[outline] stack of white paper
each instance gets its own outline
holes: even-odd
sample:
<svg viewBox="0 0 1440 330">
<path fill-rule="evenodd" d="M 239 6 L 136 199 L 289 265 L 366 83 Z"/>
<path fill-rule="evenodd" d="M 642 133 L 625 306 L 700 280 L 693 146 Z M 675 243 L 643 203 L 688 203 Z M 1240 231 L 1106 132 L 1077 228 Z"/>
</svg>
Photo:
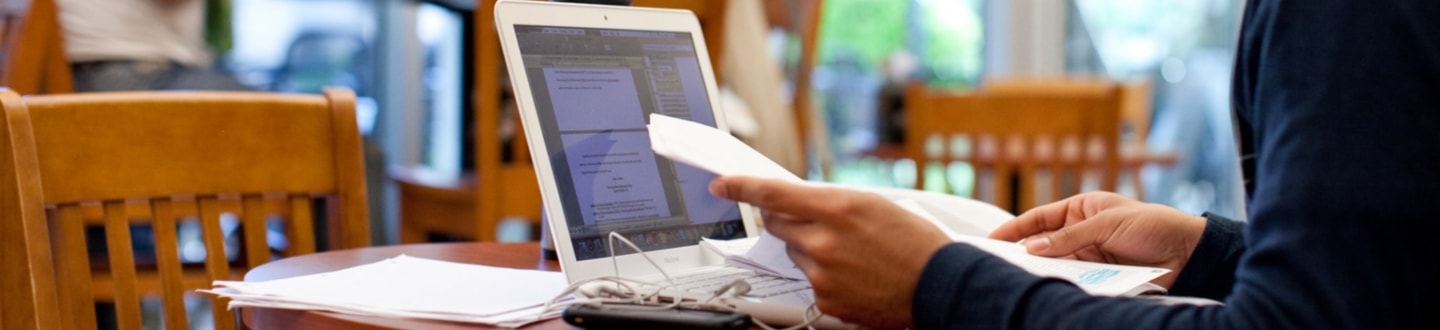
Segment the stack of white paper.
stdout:
<svg viewBox="0 0 1440 330">
<path fill-rule="evenodd" d="M 230 298 L 229 307 L 255 307 L 330 311 L 374 316 L 428 319 L 489 324 L 507 327 L 516 327 L 557 316 L 561 311 L 542 312 L 543 305 L 561 292 L 567 285 L 565 277 L 559 272 L 511 269 L 433 260 L 400 255 L 386 260 L 336 271 L 262 282 L 214 281 L 215 289 L 199 291 Z"/>
</svg>

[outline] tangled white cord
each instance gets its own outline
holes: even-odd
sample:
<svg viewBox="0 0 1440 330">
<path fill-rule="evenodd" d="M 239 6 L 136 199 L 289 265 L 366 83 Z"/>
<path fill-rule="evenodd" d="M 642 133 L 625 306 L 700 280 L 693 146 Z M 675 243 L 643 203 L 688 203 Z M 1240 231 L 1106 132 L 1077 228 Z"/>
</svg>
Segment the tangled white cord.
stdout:
<svg viewBox="0 0 1440 330">
<path fill-rule="evenodd" d="M 749 284 L 740 279 L 713 292 L 711 297 L 699 301 L 686 299 L 679 296 L 667 296 L 661 293 L 674 284 L 673 279 L 643 250 L 619 233 L 609 232 L 607 241 L 611 260 L 615 275 L 597 277 L 579 281 L 568 286 L 559 294 L 546 303 L 538 318 L 555 310 L 574 305 L 588 305 L 594 307 L 599 307 L 604 304 L 623 304 L 632 305 L 638 308 L 653 308 L 657 310 L 674 309 L 700 309 L 730 312 L 738 312 L 736 308 L 723 302 L 724 298 L 739 297 L 749 291 Z M 614 244 L 616 239 L 640 254 L 643 258 L 659 271 L 666 281 L 665 285 L 620 277 Z M 818 310 L 816 304 L 812 303 L 806 308 L 803 323 L 784 328 L 776 328 L 752 316 L 753 323 L 767 330 L 785 330 L 814 329 L 811 325 L 825 315 Z M 566 298 L 577 294 L 583 296 L 566 302 Z"/>
</svg>

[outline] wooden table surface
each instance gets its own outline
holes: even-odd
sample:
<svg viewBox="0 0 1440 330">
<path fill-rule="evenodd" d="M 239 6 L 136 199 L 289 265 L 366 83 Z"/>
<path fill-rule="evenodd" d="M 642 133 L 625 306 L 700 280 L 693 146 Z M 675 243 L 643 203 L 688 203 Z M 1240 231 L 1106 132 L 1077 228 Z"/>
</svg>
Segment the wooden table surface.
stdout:
<svg viewBox="0 0 1440 330">
<path fill-rule="evenodd" d="M 559 271 L 558 262 L 541 260 L 539 243 L 449 243 L 398 245 L 334 251 L 298 256 L 270 262 L 250 270 L 244 277 L 244 281 L 263 281 L 339 270 L 349 267 L 371 263 L 403 254 L 416 257 L 511 268 Z M 340 314 L 330 312 L 259 308 L 242 308 L 242 318 L 245 325 L 255 329 L 488 329 L 495 328 L 477 324 Z M 525 327 L 524 329 L 573 329 L 557 318 Z"/>
</svg>

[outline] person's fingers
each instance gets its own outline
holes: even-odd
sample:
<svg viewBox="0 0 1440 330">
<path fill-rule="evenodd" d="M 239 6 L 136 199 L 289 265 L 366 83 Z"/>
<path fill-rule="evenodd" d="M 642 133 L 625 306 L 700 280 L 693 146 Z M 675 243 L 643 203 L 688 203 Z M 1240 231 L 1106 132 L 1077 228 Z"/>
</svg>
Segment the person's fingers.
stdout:
<svg viewBox="0 0 1440 330">
<path fill-rule="evenodd" d="M 816 188 L 788 182 L 776 179 L 768 179 L 744 176 L 721 176 L 711 181 L 710 192 L 715 196 L 749 204 L 764 209 L 772 209 L 775 204 L 785 205 L 795 204 L 797 199 L 808 198 Z"/>
<path fill-rule="evenodd" d="M 838 188 L 813 186 L 780 180 L 740 176 L 723 176 L 711 181 L 710 190 L 715 196 L 749 204 L 760 209 L 789 213 L 801 217 L 817 220 L 833 218 L 837 215 L 844 214 L 857 206 L 856 202 L 866 200 L 866 193 Z"/>
<path fill-rule="evenodd" d="M 1065 225 L 1067 214 L 1071 209 L 1070 203 L 1084 196 L 1077 196 L 1037 207 L 1025 212 L 1013 219 L 1003 223 L 989 234 L 989 238 L 1006 241 L 1015 241 L 1030 236 L 1059 229 Z"/>
<path fill-rule="evenodd" d="M 1122 219 L 1114 214 L 1105 212 L 1100 212 L 1082 222 L 1075 223 L 1061 228 L 1046 236 L 1028 238 L 1024 242 L 1028 252 L 1036 255 L 1052 257 L 1071 255 L 1085 248 L 1095 246 L 1101 243 L 1115 231 Z"/>
<path fill-rule="evenodd" d="M 812 274 L 817 274 L 820 268 L 817 263 L 794 244 L 786 244 L 786 252 L 792 261 L 806 276 L 808 278 L 812 277 Z"/>
<path fill-rule="evenodd" d="M 1034 234 L 1027 237 L 1023 240 L 1021 241 L 1022 243 L 1028 241 L 1042 238 L 1047 237 L 1055 232 L 1053 231 L 1047 231 L 1035 234 Z"/>
<path fill-rule="evenodd" d="M 1009 221 L 1005 222 L 990 233 L 990 238 L 1008 241 L 1014 241 L 1029 236 L 1045 232 L 1058 230 L 1070 224 L 1085 221 L 1089 217 L 1104 210 L 1127 203 L 1138 202 L 1113 193 L 1103 192 L 1088 192 L 1034 208 Z"/>
<path fill-rule="evenodd" d="M 788 242 L 804 236 L 803 232 L 814 223 L 813 222 L 802 220 L 798 218 L 784 213 L 774 212 L 767 212 L 765 216 L 766 221 L 764 221 L 765 230 L 780 240 Z"/>
<path fill-rule="evenodd" d="M 797 222 L 811 222 L 811 220 L 809 219 L 782 212 L 765 209 L 760 209 L 760 219 L 765 222 L 774 221 Z"/>
</svg>

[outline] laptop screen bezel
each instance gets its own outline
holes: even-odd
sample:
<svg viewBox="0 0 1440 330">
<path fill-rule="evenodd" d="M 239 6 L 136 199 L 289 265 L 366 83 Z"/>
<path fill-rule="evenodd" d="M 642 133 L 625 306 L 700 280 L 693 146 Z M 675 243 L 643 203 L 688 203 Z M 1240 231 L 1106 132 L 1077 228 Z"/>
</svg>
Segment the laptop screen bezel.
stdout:
<svg viewBox="0 0 1440 330">
<path fill-rule="evenodd" d="M 562 270 L 571 282 L 598 276 L 616 275 L 630 277 L 648 276 L 659 272 L 636 253 L 614 258 L 598 258 L 587 260 L 577 260 L 574 250 L 559 188 L 539 120 L 530 82 L 523 64 L 515 30 L 515 25 L 533 25 L 555 27 L 683 32 L 690 34 L 699 63 L 711 111 L 719 130 L 728 131 L 719 103 L 718 87 L 715 81 L 711 62 L 697 18 L 690 11 L 649 8 L 570 4 L 529 1 L 499 1 L 494 10 L 496 26 L 519 109 L 521 122 L 533 160 L 544 207 L 548 217 L 549 232 L 559 254 Z M 697 244 L 688 246 L 647 252 L 654 261 L 669 272 L 721 263 L 717 256 L 706 252 Z M 753 209 L 741 203 L 741 215 L 747 237 L 758 235 Z M 621 274 L 614 274 L 618 266 Z M 616 247 L 620 251 L 629 250 Z"/>
</svg>

